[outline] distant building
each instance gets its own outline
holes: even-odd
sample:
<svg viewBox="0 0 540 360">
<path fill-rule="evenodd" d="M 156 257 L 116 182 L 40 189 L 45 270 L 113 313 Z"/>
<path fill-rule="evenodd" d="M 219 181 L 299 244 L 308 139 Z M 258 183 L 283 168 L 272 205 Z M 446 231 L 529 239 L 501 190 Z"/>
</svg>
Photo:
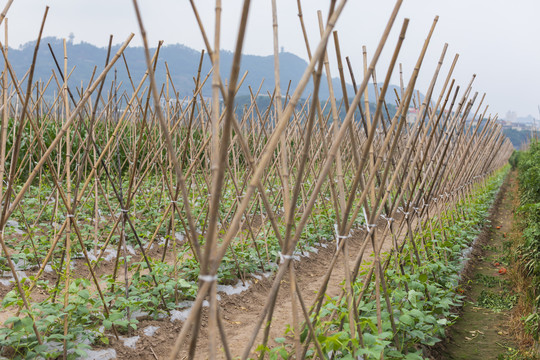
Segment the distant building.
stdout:
<svg viewBox="0 0 540 360">
<path fill-rule="evenodd" d="M 517 120 L 517 115 L 515 111 L 508 111 L 505 118 L 507 121 L 514 122 Z"/>
<path fill-rule="evenodd" d="M 418 114 L 419 110 L 413 107 L 408 108 L 408 112 L 406 118 L 407 123 L 412 124 L 414 124 L 418 116 Z"/>
</svg>

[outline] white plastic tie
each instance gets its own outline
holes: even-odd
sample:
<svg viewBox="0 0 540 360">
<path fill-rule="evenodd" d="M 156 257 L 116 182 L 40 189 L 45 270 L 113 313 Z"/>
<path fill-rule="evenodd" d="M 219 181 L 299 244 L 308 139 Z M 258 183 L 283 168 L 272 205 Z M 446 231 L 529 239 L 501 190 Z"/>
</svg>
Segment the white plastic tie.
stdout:
<svg viewBox="0 0 540 360">
<path fill-rule="evenodd" d="M 394 218 L 390 217 L 388 217 L 384 214 L 380 214 L 381 218 L 387 221 L 388 226 L 392 225 L 391 224 L 394 220 Z"/>
<path fill-rule="evenodd" d="M 67 216 L 65 217 L 70 218 L 74 218 L 74 214 L 67 214 Z"/>
<path fill-rule="evenodd" d="M 199 280 L 205 282 L 209 282 L 209 283 L 217 281 L 218 279 L 217 275 L 199 275 Z"/>
<path fill-rule="evenodd" d="M 365 225 L 364 225 L 368 233 L 370 233 L 372 228 L 376 227 L 376 224 L 369 224 L 368 217 L 367 219 L 367 214 L 364 206 L 363 209 L 363 213 L 365 221 Z"/>
<path fill-rule="evenodd" d="M 405 212 L 403 208 L 404 207 L 398 207 L 398 212 L 401 212 L 407 219 L 409 215 L 409 212 Z"/>
<path fill-rule="evenodd" d="M 280 263 L 282 263 L 286 260 L 292 260 L 293 258 L 293 256 L 291 255 L 281 254 L 283 253 L 279 252 L 278 253 L 280 257 Z"/>
<path fill-rule="evenodd" d="M 127 209 L 121 209 L 119 210 L 123 213 L 126 213 L 127 215 L 128 211 Z"/>
<path fill-rule="evenodd" d="M 374 228 L 378 225 L 374 224 L 366 224 L 365 226 L 368 233 L 370 233 L 372 228 Z"/>
<path fill-rule="evenodd" d="M 350 237 L 350 235 L 339 235 L 338 227 L 337 223 L 334 224 L 336 239 L 336 250 L 340 249 L 339 248 L 340 243 L 340 239 L 345 239 Z"/>
</svg>

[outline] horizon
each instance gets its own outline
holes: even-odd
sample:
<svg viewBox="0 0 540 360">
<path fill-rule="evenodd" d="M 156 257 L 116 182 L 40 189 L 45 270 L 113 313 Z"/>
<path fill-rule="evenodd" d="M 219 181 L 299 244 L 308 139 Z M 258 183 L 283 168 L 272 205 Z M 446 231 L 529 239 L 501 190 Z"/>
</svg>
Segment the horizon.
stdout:
<svg viewBox="0 0 540 360">
<path fill-rule="evenodd" d="M 531 113 L 526 114 L 520 113 L 512 109 L 508 109 L 504 114 L 497 114 L 498 119 L 511 122 L 523 123 L 527 121 L 535 121 L 540 119 Z M 54 39 L 58 41 L 66 40 L 66 44 L 70 44 L 71 46 L 82 45 L 90 45 L 97 48 L 106 50 L 108 45 L 103 45 L 97 44 L 81 39 L 77 42 L 77 36 L 71 32 L 68 38 L 55 35 L 49 35 L 42 37 L 42 41 L 48 39 Z M 18 47 L 8 46 L 12 50 L 21 50 L 35 44 L 36 40 L 30 40 L 26 42 L 19 44 Z M 172 46 L 180 46 L 198 52 L 202 51 L 181 43 L 168 43 L 163 42 L 163 47 Z M 272 54 L 265 55 L 261 54 L 251 54 L 243 51 L 243 55 L 266 58 L 275 56 Z M 299 56 L 292 52 L 288 51 L 282 47 L 280 53 L 290 54 L 302 60 L 307 63 L 306 59 Z M 130 44 L 127 48 L 142 48 L 142 44 Z M 120 47 L 122 42 L 114 43 L 114 38 L 113 38 L 112 48 Z M 232 51 L 225 49 L 220 49 L 220 52 L 232 53 Z M 396 86 L 400 87 L 395 83 L 390 81 L 390 85 Z M 151 49 L 155 49 L 156 46 L 149 45 Z M 509 113 L 516 113 L 510 117 L 509 117 Z M 351 85 L 349 81 L 347 85 Z"/>
<path fill-rule="evenodd" d="M 403 4 L 386 46 L 377 65 L 379 76 L 383 75 L 389 63 L 400 25 L 404 18 L 410 18 L 404 46 L 397 61 L 403 64 L 405 79 L 409 78 L 427 33 L 436 15 L 440 16 L 418 80 L 418 88 L 427 89 L 444 43 L 450 44 L 441 72 L 448 71 L 454 54 L 460 54 L 453 76 L 459 84 L 468 84 L 473 74 L 478 74 L 472 87 L 481 94 L 486 93 L 486 102 L 489 106 L 488 114 L 503 116 L 510 110 L 537 117 L 540 101 L 534 85 L 540 82 L 540 69 L 537 65 L 540 50 L 523 35 L 540 33 L 540 24 L 534 16 L 540 12 L 540 3 L 530 0 L 520 0 L 513 2 L 483 0 L 472 3 L 466 0 L 444 1 L 409 0 Z M 134 45 L 141 45 L 141 39 L 132 4 L 128 0 L 81 2 L 66 0 L 47 0 L 37 6 L 32 0 L 15 1 L 6 16 L 9 21 L 9 44 L 15 47 L 37 38 L 45 6 L 51 5 L 43 36 L 54 35 L 61 38 L 74 34 L 76 43 L 82 42 L 105 47 L 111 33 L 116 41 L 123 41 L 131 31 L 135 34 Z M 362 45 L 366 46 L 369 59 L 375 48 L 393 6 L 393 2 L 361 2 L 349 2 L 337 25 L 343 57 L 349 56 L 355 68 L 361 69 L 363 60 Z M 182 44 L 195 50 L 205 47 L 189 2 L 154 0 L 139 3 L 149 42 L 154 44 L 161 39 L 167 44 Z M 272 54 L 272 22 L 270 2 L 257 2 L 251 7 L 244 53 L 262 56 Z M 307 61 L 307 52 L 299 24 L 296 2 L 277 0 L 279 46 Z M 220 48 L 231 51 L 234 47 L 241 5 L 241 0 L 230 0 L 223 4 Z M 323 19 L 328 9 L 328 0 L 312 0 L 303 4 L 303 16 L 311 46 L 320 37 L 316 10 L 322 10 Z M 213 45 L 214 3 L 198 1 L 197 6 L 209 40 Z M 331 50 L 329 57 L 332 76 L 338 74 L 335 55 Z M 392 83 L 399 84 L 399 74 L 392 74 Z M 436 93 L 441 88 L 440 79 L 435 88 Z M 485 10 L 486 6 L 490 9 L 489 15 Z"/>
</svg>

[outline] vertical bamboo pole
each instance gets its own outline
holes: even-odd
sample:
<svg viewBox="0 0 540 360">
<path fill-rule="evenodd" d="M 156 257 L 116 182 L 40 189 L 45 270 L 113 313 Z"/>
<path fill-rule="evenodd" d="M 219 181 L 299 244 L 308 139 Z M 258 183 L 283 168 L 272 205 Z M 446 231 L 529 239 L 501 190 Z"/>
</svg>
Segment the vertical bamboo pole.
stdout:
<svg viewBox="0 0 540 360">
<path fill-rule="evenodd" d="M 66 230 L 65 255 L 65 270 L 64 301 L 64 310 L 69 306 L 69 299 L 71 256 L 71 221 L 68 221 Z M 65 173 L 67 192 L 67 201 L 71 203 L 71 173 L 70 169 L 71 165 L 71 133 L 68 128 L 66 135 L 66 142 Z M 64 326 L 63 355 L 64 360 L 67 360 L 68 354 L 67 342 L 69 313 L 64 314 Z M 70 115 L 69 102 L 67 94 L 67 78 L 66 76 L 62 89 L 65 111 L 65 120 L 69 119 Z M 66 43 L 66 39 L 63 40 L 64 60 L 64 73 L 67 74 L 67 65 L 68 61 Z M 67 217 L 73 220 L 73 214 L 68 213 Z"/>
<path fill-rule="evenodd" d="M 7 133 L 9 121 L 9 113 L 10 107 L 8 101 L 8 62 L 7 58 L 8 50 L 8 21 L 6 18 L 5 23 L 5 51 L 6 57 L 4 61 L 4 67 L 2 79 L 2 103 L 3 107 L 2 116 L 2 121 L 0 137 L 0 200 L 3 199 L 3 189 L 6 160 Z M 5 226 L 0 229 L 2 234 L 1 236 L 4 237 Z M 0 249 L 0 254 L 4 251 Z"/>
</svg>

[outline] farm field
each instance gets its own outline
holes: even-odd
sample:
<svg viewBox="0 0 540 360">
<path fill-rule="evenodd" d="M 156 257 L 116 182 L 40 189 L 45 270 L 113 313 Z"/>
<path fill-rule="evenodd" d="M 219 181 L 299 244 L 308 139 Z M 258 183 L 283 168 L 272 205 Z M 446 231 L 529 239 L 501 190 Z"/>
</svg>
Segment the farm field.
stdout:
<svg viewBox="0 0 540 360">
<path fill-rule="evenodd" d="M 305 44 L 311 58 L 296 88 L 284 88 L 277 75 L 273 94 L 264 94 L 249 85 L 250 103 L 239 108 L 234 99 L 246 76 L 240 70 L 249 0 L 241 15 L 232 69 L 219 69 L 219 40 L 214 50 L 206 38 L 207 29 L 198 22 L 207 45 L 194 72 L 192 95 L 181 98 L 169 73 L 164 84 L 156 83 L 155 72 L 160 63 L 160 47 L 150 50 L 137 1 L 133 2 L 144 46 L 147 71 L 141 78 L 130 78 L 129 84 L 116 82 L 117 67 L 130 74 L 130 62 L 123 54 L 135 35 L 131 34 L 120 46 L 110 47 L 108 57 L 86 84 L 70 84 L 70 53 L 40 44 L 40 34 L 34 51 L 48 51 L 56 63 L 49 79 L 34 79 L 36 56 L 26 74 L 15 74 L 2 44 L 0 159 L 1 234 L 0 275 L 0 355 L 8 358 L 169 359 L 265 359 L 426 359 L 458 318 L 457 309 L 465 302 L 463 275 L 479 235 L 486 231 L 493 204 L 510 170 L 508 161 L 514 149 L 472 82 L 458 85 L 453 77 L 458 55 L 451 57 L 445 43 L 438 59 L 425 58 L 438 18 L 434 20 L 410 77 L 400 72 L 399 59 L 409 20 L 394 24 L 402 1 L 398 0 L 375 50 L 358 65 L 341 56 L 338 34 L 333 28 L 346 2 L 333 2 L 327 20 L 320 15 L 320 40 Z M 385 101 L 392 75 L 399 72 L 401 83 L 392 117 Z M 337 58 L 342 97 L 334 96 L 328 54 Z M 417 88 L 418 75 L 428 61 L 432 80 L 421 96 Z M 376 65 L 384 46 L 393 54 L 387 68 Z M 319 98 L 320 82 L 328 82 L 330 97 Z M 376 104 L 369 104 L 368 83 L 375 83 Z M 278 36 L 275 32 L 275 72 L 279 75 Z M 205 56 L 213 63 L 211 73 L 201 71 Z M 399 36 L 390 37 L 392 26 L 399 28 Z M 303 91 L 311 80 L 314 92 Z M 347 81 L 355 91 L 347 95 Z M 202 95 L 210 87 L 212 97 Z"/>
</svg>

